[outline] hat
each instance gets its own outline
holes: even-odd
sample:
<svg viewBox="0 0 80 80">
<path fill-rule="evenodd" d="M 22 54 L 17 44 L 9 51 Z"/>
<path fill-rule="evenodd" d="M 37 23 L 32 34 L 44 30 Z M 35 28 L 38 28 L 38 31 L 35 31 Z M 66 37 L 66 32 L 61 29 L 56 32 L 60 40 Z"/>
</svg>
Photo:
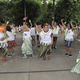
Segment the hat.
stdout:
<svg viewBox="0 0 80 80">
<path fill-rule="evenodd" d="M 5 28 L 5 26 L 0 26 L 0 32 L 2 33 Z"/>
<path fill-rule="evenodd" d="M 45 26 L 48 26 L 48 23 L 46 23 Z"/>
</svg>

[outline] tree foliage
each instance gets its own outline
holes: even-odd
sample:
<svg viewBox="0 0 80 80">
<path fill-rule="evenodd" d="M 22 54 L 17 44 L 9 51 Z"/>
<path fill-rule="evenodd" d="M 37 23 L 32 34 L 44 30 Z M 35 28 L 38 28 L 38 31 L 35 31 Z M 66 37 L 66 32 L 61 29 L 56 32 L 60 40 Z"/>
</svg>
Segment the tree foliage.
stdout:
<svg viewBox="0 0 80 80">
<path fill-rule="evenodd" d="M 65 18 L 63 19 L 69 23 L 71 20 L 75 23 L 77 22 L 78 24 L 79 18 L 79 9 L 78 2 L 76 1 L 67 0 L 63 0 L 58 3 L 57 4 L 55 10 L 55 17 L 57 22 L 59 23 L 62 18 Z"/>
<path fill-rule="evenodd" d="M 26 10 L 28 19 L 30 19 L 34 22 L 36 22 L 40 24 L 42 24 L 46 23 L 46 22 L 50 24 L 52 20 L 53 14 L 53 2 L 52 4 L 51 0 L 49 0 L 49 3 L 45 2 L 48 0 L 29 0 L 25 0 L 26 2 Z M 4 23 L 8 20 L 13 23 L 17 25 L 21 24 L 23 23 L 24 13 L 24 0 L 11 0 L 12 1 L 6 0 L 0 0 L 0 24 L 3 23 Z M 56 1 L 55 8 L 55 21 L 58 23 L 60 23 L 60 20 L 63 18 L 65 18 L 63 19 L 69 23 L 71 20 L 76 24 L 77 23 L 79 23 L 79 6 L 80 4 L 78 0 L 54 0 Z M 42 1 L 43 1 L 43 5 L 42 2 Z"/>
</svg>

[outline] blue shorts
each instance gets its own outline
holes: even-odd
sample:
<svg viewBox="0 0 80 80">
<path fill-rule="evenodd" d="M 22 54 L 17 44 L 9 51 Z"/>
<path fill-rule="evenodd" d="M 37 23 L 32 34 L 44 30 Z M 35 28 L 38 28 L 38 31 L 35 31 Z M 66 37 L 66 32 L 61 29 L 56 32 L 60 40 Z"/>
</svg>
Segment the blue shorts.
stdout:
<svg viewBox="0 0 80 80">
<path fill-rule="evenodd" d="M 66 41 L 66 47 L 70 48 L 71 46 L 72 41 Z"/>
</svg>

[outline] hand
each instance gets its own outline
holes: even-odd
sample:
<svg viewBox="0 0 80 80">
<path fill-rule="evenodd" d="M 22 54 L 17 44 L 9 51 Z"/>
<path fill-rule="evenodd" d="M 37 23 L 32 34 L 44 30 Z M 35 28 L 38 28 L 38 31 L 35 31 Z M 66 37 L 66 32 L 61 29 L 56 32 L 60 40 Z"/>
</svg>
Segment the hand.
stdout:
<svg viewBox="0 0 80 80">
<path fill-rule="evenodd" d="M 62 23 L 64 19 L 61 19 L 61 21 Z"/>
<path fill-rule="evenodd" d="M 67 22 L 63 23 L 66 24 L 66 23 Z"/>
<path fill-rule="evenodd" d="M 9 24 L 9 22 L 8 20 L 6 24 Z"/>
<path fill-rule="evenodd" d="M 28 21 L 31 23 L 31 20 Z"/>
</svg>

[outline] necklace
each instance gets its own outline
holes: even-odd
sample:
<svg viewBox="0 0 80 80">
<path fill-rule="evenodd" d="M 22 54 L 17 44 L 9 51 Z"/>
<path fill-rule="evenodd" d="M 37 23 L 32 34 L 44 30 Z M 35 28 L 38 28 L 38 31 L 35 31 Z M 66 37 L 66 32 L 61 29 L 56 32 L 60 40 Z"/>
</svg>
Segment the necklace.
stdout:
<svg viewBox="0 0 80 80">
<path fill-rule="evenodd" d="M 42 39 L 45 39 L 46 35 L 50 32 L 49 30 L 46 34 L 44 31 L 42 33 L 44 34 L 44 38 Z"/>
</svg>

